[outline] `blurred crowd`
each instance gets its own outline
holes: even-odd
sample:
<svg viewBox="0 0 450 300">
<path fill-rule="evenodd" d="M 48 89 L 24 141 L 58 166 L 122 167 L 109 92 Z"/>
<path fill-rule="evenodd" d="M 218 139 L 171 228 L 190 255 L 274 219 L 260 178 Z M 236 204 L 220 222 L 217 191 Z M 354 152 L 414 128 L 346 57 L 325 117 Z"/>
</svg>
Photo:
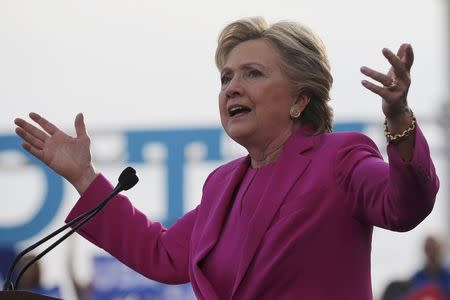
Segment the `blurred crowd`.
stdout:
<svg viewBox="0 0 450 300">
<path fill-rule="evenodd" d="M 445 243 L 444 239 L 436 235 L 430 235 L 425 238 L 423 245 L 424 260 L 422 267 L 413 274 L 406 278 L 393 280 L 387 285 L 382 294 L 380 300 L 450 300 L 450 269 L 445 263 L 444 259 L 445 253 Z M 52 287 L 44 286 L 41 281 L 41 267 L 38 261 L 29 268 L 23 275 L 20 281 L 19 289 L 26 290 L 45 295 L 62 298 L 61 292 L 58 287 Z M 76 279 L 73 267 L 73 262 L 69 262 L 69 278 L 71 279 L 75 294 L 78 300 L 96 300 L 99 298 L 94 295 L 93 288 L 93 284 L 87 285 L 80 284 Z M 14 258 L 17 253 L 11 248 L 0 248 L 0 283 L 4 280 L 10 263 Z M 36 257 L 30 254 L 23 257 L 20 261 L 19 269 Z M 145 299 L 137 297 L 132 299 Z M 118 297 L 114 299 L 126 299 Z"/>
<path fill-rule="evenodd" d="M 86 283 L 78 278 L 75 271 L 76 265 L 72 249 L 70 247 L 65 260 L 66 266 L 58 266 L 64 270 L 64 276 L 61 277 L 65 284 L 50 286 L 43 281 L 42 263 L 38 260 L 30 265 L 30 266 L 22 275 L 18 284 L 14 284 L 18 276 L 25 267 L 36 258 L 36 254 L 27 254 L 20 259 L 14 270 L 12 278 L 15 290 L 23 290 L 60 299 L 73 300 L 162 300 L 166 299 L 189 300 L 196 300 L 191 287 L 189 284 L 177 285 L 166 285 L 150 280 L 135 272 L 110 255 L 100 254 L 92 258 L 93 268 L 92 280 Z M 0 283 L 2 287 L 10 265 L 18 253 L 11 247 L 0 247 Z"/>
<path fill-rule="evenodd" d="M 381 300 L 450 300 L 450 271 L 444 260 L 445 254 L 445 242 L 441 237 L 434 235 L 430 235 L 425 238 L 423 245 L 424 261 L 423 266 L 408 278 L 396 280 L 394 280 L 387 285 L 382 295 Z"/>
</svg>

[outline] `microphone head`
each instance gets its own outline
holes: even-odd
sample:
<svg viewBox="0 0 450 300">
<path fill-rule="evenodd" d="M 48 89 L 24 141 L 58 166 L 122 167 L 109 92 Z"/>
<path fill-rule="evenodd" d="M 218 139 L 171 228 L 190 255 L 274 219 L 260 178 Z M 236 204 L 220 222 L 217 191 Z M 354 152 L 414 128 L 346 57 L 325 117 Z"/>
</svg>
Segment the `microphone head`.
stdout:
<svg viewBox="0 0 450 300">
<path fill-rule="evenodd" d="M 122 183 L 128 175 L 132 174 L 136 174 L 136 170 L 133 168 L 129 166 L 123 170 L 120 175 L 117 182 Z"/>
<path fill-rule="evenodd" d="M 128 167 L 124 169 L 120 175 L 118 180 L 118 184 L 117 188 L 120 188 L 120 190 L 127 190 L 133 187 L 139 180 L 136 174 L 136 170 L 131 167 Z"/>
<path fill-rule="evenodd" d="M 139 180 L 136 174 L 128 174 L 128 176 L 124 177 L 124 179 L 119 183 L 123 191 L 124 190 L 128 190 L 134 186 Z"/>
</svg>

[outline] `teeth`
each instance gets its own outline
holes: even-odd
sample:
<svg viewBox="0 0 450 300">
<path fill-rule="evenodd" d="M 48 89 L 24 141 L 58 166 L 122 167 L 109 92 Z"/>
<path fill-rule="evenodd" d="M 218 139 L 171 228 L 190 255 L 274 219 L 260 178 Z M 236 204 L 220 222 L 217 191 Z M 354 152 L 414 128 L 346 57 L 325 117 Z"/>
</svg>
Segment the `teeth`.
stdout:
<svg viewBox="0 0 450 300">
<path fill-rule="evenodd" d="M 242 112 L 247 112 L 251 110 L 247 107 L 243 106 L 234 106 L 228 109 L 229 116 L 233 116 Z"/>
<path fill-rule="evenodd" d="M 239 106 L 238 107 L 234 107 L 230 109 L 230 113 L 233 113 L 234 111 L 243 109 L 243 107 Z"/>
</svg>

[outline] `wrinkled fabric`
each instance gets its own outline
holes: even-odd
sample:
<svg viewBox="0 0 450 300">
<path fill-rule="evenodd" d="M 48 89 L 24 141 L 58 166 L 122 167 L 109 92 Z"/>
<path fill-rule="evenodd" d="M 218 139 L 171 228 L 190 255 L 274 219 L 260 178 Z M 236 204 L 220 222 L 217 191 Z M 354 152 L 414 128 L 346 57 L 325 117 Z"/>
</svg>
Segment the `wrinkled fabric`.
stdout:
<svg viewBox="0 0 450 300">
<path fill-rule="evenodd" d="M 375 144 L 361 133 L 337 133 L 308 136 L 300 129 L 288 139 L 273 168 L 273 173 L 260 188 L 263 192 L 251 219 L 240 251 L 236 281 L 231 291 L 221 291 L 210 282 L 202 269 L 203 262 L 216 245 L 230 209 L 235 190 L 245 175 L 250 163 L 249 156 L 235 160 L 216 169 L 206 179 L 200 204 L 167 229 L 157 222 L 152 221 L 134 207 L 124 195 L 117 195 L 98 216 L 79 231 L 82 236 L 111 254 L 133 269 L 147 277 L 164 283 L 175 284 L 190 282 L 198 299 L 224 299 L 223 294 L 231 295 L 230 299 L 296 299 L 319 300 L 341 299 L 372 300 L 370 258 L 373 225 L 396 231 L 407 231 L 418 225 L 432 210 L 439 183 L 426 141 L 419 127 L 417 127 L 412 161 L 404 162 L 391 144 L 387 150 L 389 163 L 384 162 Z M 102 175 L 98 175 L 68 215 L 67 222 L 98 204 L 114 188 Z"/>
</svg>

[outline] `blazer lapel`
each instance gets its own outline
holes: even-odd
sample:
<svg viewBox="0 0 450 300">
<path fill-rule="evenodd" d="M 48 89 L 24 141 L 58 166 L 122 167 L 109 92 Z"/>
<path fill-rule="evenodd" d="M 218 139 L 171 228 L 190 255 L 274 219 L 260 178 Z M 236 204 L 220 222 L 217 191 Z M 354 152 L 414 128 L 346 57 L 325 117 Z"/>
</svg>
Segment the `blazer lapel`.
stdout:
<svg viewBox="0 0 450 300">
<path fill-rule="evenodd" d="M 279 207 L 291 188 L 309 165 L 310 159 L 300 154 L 313 147 L 315 137 L 304 136 L 303 132 L 299 130 L 288 140 L 276 163 L 274 171 L 270 179 L 265 186 L 265 190 L 253 216 L 249 223 L 249 227 L 246 239 L 243 246 L 243 254 L 239 265 L 235 283 L 233 288 L 232 299 L 235 294 L 255 254 L 255 252 L 269 227 Z"/>
<path fill-rule="evenodd" d="M 216 243 L 219 237 L 231 205 L 232 205 L 231 201 L 236 187 L 241 181 L 247 170 L 250 162 L 249 157 L 244 157 L 238 163 L 235 169 L 230 173 L 229 178 L 225 179 L 223 186 L 218 186 L 217 193 L 222 193 L 218 195 L 211 195 L 211 197 L 218 197 L 214 201 L 213 207 L 211 209 L 207 220 L 204 225 L 204 229 L 202 234 L 196 251 L 196 255 L 194 259 L 196 263 L 200 262 L 210 251 Z"/>
<path fill-rule="evenodd" d="M 199 240 L 197 248 L 194 252 L 193 263 L 193 272 L 197 282 L 201 283 L 202 289 L 201 294 L 208 295 L 208 299 L 218 299 L 216 292 L 207 279 L 201 269 L 201 262 L 211 251 L 217 242 L 226 219 L 227 215 L 232 204 L 233 194 L 237 185 L 241 182 L 250 164 L 250 158 L 247 156 L 238 161 L 236 168 L 224 180 L 222 185 L 218 185 L 216 190 L 209 192 L 209 197 L 215 197 L 206 222 L 203 226 L 203 231 Z"/>
</svg>

